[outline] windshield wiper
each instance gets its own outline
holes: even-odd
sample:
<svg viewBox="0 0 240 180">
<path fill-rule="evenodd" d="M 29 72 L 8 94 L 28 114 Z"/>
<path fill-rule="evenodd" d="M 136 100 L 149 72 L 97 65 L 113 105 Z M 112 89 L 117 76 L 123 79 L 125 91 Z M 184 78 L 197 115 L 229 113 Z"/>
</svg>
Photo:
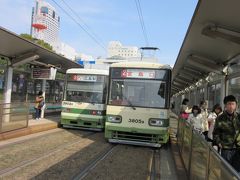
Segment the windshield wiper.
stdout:
<svg viewBox="0 0 240 180">
<path fill-rule="evenodd" d="M 136 107 L 134 106 L 130 100 L 129 100 L 124 96 L 123 96 L 126 100 L 130 106 L 130 108 L 131 106 L 133 110 L 136 110 Z"/>
</svg>

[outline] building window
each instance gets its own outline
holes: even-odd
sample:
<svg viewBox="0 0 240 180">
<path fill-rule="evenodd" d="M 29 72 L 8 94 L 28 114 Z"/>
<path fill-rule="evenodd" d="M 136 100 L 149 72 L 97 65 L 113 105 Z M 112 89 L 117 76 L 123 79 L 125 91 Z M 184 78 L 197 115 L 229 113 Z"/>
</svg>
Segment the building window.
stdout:
<svg viewBox="0 0 240 180">
<path fill-rule="evenodd" d="M 208 87 L 208 108 L 211 109 L 212 109 L 212 108 L 215 104 L 220 103 L 221 91 L 221 84 L 219 83 L 217 84 L 215 84 Z"/>
<path fill-rule="evenodd" d="M 189 104 L 192 106 L 196 104 L 195 99 L 195 91 L 191 91 L 190 94 L 190 99 L 188 100 L 190 100 Z"/>
<path fill-rule="evenodd" d="M 233 78 L 229 80 L 228 93 L 228 95 L 234 95 L 237 99 L 238 102 L 240 102 L 240 77 L 235 77 L 237 78 Z"/>
<path fill-rule="evenodd" d="M 217 85 L 216 83 L 215 90 L 215 104 L 219 103 L 220 105 L 221 99 L 221 85 L 219 82 Z"/>
<path fill-rule="evenodd" d="M 53 11 L 52 18 L 55 19 L 55 11 Z"/>
<path fill-rule="evenodd" d="M 202 89 L 198 89 L 197 102 L 196 103 L 198 104 L 202 101 L 204 100 L 204 88 L 200 88 Z"/>
<path fill-rule="evenodd" d="M 41 7 L 41 13 L 46 14 L 48 14 L 48 8 L 46 7 Z"/>
<path fill-rule="evenodd" d="M 38 2 L 36 2 L 36 12 L 35 12 L 37 15 L 38 11 Z"/>
</svg>

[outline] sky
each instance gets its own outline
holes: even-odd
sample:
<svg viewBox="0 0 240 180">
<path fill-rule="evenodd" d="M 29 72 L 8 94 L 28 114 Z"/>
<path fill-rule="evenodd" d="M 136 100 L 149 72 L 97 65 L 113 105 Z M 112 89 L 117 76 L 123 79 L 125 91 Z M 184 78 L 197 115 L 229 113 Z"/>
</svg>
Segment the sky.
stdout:
<svg viewBox="0 0 240 180">
<path fill-rule="evenodd" d="M 108 41 L 119 41 L 124 45 L 141 47 L 146 46 L 137 11 L 135 0 L 93 0 L 89 1 L 83 0 L 65 0 L 81 19 L 81 20 L 75 16 L 75 18 L 80 24 L 84 24 L 80 21 L 83 20 L 90 28 L 90 31 L 95 33 L 105 49 L 96 43 L 61 9 L 55 4 L 53 0 L 45 0 L 55 7 L 61 18 L 60 31 L 60 39 L 74 48 L 80 53 L 91 55 L 95 57 L 107 57 L 107 51 Z M 187 0 L 183 1 L 177 0 L 140 0 L 141 7 L 147 35 L 149 40 L 149 46 L 159 47 L 159 50 L 156 55 L 159 59 L 159 63 L 174 65 L 186 33 L 193 14 L 197 4 L 197 0 Z M 35 4 L 35 0 L 0 0 L 0 26 L 18 34 L 25 33 L 30 33 L 31 15 L 32 8 Z M 59 5 L 70 13 L 71 13 L 64 4 L 62 0 L 55 0 Z"/>
</svg>

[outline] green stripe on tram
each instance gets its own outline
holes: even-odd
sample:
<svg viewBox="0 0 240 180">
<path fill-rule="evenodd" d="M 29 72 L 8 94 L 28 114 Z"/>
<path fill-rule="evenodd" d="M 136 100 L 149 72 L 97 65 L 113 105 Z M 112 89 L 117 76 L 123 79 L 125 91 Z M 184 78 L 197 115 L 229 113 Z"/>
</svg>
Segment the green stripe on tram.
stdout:
<svg viewBox="0 0 240 180">
<path fill-rule="evenodd" d="M 97 115 L 105 115 L 106 114 L 106 110 L 94 110 L 84 109 L 72 108 L 68 108 L 62 107 L 62 111 L 68 113 L 84 114 L 88 114 L 87 115 L 91 114 L 91 116 L 93 111 L 99 112 L 99 111 L 102 113 Z"/>
<path fill-rule="evenodd" d="M 70 108 L 62 108 L 65 109 L 70 109 L 69 112 L 70 113 L 84 114 L 90 114 L 90 111 L 92 110 L 84 109 Z"/>
</svg>

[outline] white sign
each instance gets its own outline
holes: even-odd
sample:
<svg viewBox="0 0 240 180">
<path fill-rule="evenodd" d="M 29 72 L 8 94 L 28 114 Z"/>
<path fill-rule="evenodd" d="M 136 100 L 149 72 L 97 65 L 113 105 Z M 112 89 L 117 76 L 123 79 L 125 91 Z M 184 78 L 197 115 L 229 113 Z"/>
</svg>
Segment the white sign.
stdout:
<svg viewBox="0 0 240 180">
<path fill-rule="evenodd" d="M 72 75 L 72 80 L 75 81 L 81 81 L 96 82 L 97 80 L 97 76 L 87 75 Z"/>
<path fill-rule="evenodd" d="M 123 78 L 141 78 L 154 79 L 155 77 L 155 70 L 139 69 L 124 69 L 123 71 L 122 69 L 121 76 Z"/>
</svg>

